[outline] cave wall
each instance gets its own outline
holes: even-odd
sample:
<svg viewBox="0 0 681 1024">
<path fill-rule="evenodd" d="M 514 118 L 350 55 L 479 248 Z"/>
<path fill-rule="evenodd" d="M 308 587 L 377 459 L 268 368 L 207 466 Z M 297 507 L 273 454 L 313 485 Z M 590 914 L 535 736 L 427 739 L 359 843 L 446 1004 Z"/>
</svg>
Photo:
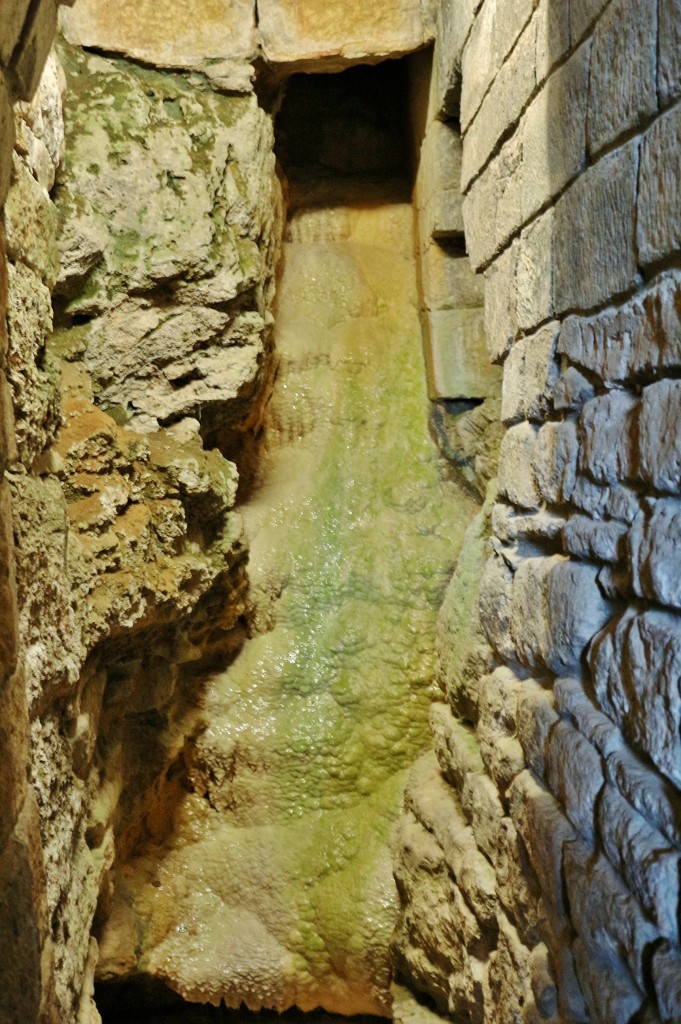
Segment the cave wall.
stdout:
<svg viewBox="0 0 681 1024">
<path fill-rule="evenodd" d="M 212 663 L 229 659 L 245 634 L 246 553 L 240 517 L 234 512 L 238 475 L 232 457 L 241 456 L 257 426 L 273 370 L 269 314 L 280 210 L 269 119 L 258 108 L 246 73 L 246 90 L 223 93 L 202 74 L 192 81 L 70 50 L 48 56 L 58 22 L 56 6 L 15 4 L 3 25 L 2 142 L 3 257 L 2 262 L 3 397 L 2 724 L 0 907 L 2 952 L 0 1021 L 98 1021 L 91 994 L 98 947 L 91 934 L 96 913 L 107 914 L 113 858 L 145 827 L 140 802 L 154 814 L 152 787 L 176 761 L 192 722 L 192 697 Z M 68 142 L 66 147 L 63 103 L 68 76 Z"/>
<path fill-rule="evenodd" d="M 516 3 L 472 0 L 442 5 L 436 49 L 435 116 L 461 126 L 463 221 L 471 264 L 484 277 L 486 334 L 491 360 L 504 368 L 501 413 L 504 427 L 496 495 L 470 534 L 441 614 L 439 648 L 442 702 L 432 708 L 435 754 L 423 759 L 409 786 L 396 870 L 404 904 L 395 942 L 399 974 L 414 989 L 430 996 L 439 1013 L 464 1021 L 675 1021 L 680 1018 L 679 883 L 681 804 L 679 765 L 679 420 L 679 107 L 679 4 L 672 2 L 526 0 Z M 396 1015 L 430 1014 L 397 989 Z"/>
<path fill-rule="evenodd" d="M 46 72 L 44 88 L 34 97 L 51 46 L 57 20 L 57 5 L 52 1 L 4 5 L 0 27 L 0 210 L 13 187 L 0 225 L 0 624 L 0 913 L 2 940 L 2 982 L 0 994 L 0 1019 L 10 1022 L 53 1018 L 46 880 L 41 852 L 40 823 L 35 791 L 26 783 L 29 757 L 29 720 L 22 649 L 21 600 L 18 585 L 13 528 L 17 505 L 13 489 L 16 478 L 26 475 L 31 462 L 30 449 L 35 438 L 50 436 L 54 419 L 54 393 L 49 375 L 35 364 L 51 325 L 49 291 L 56 269 L 53 244 L 54 214 L 47 195 L 61 156 L 60 91 L 57 69 L 53 63 Z M 15 424 L 14 401 L 20 391 L 26 401 L 26 420 Z"/>
</svg>

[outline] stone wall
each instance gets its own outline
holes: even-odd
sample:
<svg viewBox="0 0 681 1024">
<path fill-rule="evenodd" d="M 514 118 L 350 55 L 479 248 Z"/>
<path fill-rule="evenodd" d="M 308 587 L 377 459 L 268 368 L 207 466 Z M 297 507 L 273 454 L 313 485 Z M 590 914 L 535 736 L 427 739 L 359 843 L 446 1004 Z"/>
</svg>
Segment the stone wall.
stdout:
<svg viewBox="0 0 681 1024">
<path fill-rule="evenodd" d="M 472 532 L 442 611 L 440 641 L 442 703 L 432 709 L 436 754 L 424 759 L 409 788 L 397 869 L 404 904 L 396 944 L 400 976 L 458 1021 L 678 1021 L 681 1017 L 681 954 L 679 948 L 679 862 L 681 818 L 679 727 L 679 450 L 680 228 L 679 5 L 672 1 L 469 0 L 442 8 L 436 52 L 435 112 L 445 121 L 456 118 L 462 131 L 463 219 L 472 266 L 484 276 L 487 343 L 492 361 L 503 366 L 503 437 L 496 498 L 486 512 L 492 536 L 485 565 L 484 522 Z M 397 1004 L 404 1019 L 415 1010 L 403 991 Z M 469 596 L 484 566 L 479 602 Z"/>
</svg>

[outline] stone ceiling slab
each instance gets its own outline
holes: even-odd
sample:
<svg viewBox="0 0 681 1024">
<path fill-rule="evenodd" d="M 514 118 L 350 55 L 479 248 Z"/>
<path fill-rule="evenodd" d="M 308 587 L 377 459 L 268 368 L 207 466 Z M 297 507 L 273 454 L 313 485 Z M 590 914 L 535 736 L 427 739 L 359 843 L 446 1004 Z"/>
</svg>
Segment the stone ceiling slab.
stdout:
<svg viewBox="0 0 681 1024">
<path fill-rule="evenodd" d="M 205 60 L 250 59 L 255 53 L 255 0 L 202 0 L 200 18 L 193 0 L 120 0 L 114 3 L 103 0 L 79 0 L 75 7 L 62 12 L 62 27 L 69 43 L 120 53 L 156 66 L 179 67 L 200 66 Z"/>
<path fill-rule="evenodd" d="M 296 4 L 286 0 L 260 0 L 258 7 L 261 42 L 266 59 L 275 64 L 288 64 L 307 70 L 323 62 L 323 70 L 336 70 L 355 62 L 382 56 L 397 55 L 415 50 L 432 39 L 432 16 L 430 0 L 378 0 L 370 5 L 364 0 L 300 0 Z"/>
</svg>

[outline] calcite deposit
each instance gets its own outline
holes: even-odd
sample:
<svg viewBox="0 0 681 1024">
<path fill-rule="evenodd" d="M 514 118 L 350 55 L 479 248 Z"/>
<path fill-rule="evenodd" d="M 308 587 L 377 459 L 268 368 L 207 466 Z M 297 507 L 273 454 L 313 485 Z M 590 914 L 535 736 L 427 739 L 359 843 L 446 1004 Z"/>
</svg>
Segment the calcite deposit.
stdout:
<svg viewBox="0 0 681 1024">
<path fill-rule="evenodd" d="M 201 701 L 200 723 L 183 756 L 188 788 L 165 837 L 157 837 L 116 872 L 116 895 L 110 923 L 102 935 L 100 970 L 106 977 L 134 969 L 162 978 L 189 999 L 251 1006 L 323 1008 L 344 1014 L 389 1012 L 390 940 L 397 908 L 389 854 L 391 833 L 400 808 L 405 766 L 426 744 L 436 607 L 472 504 L 440 475 L 436 450 L 428 438 L 410 240 L 410 206 L 392 204 L 376 210 L 301 210 L 290 223 L 275 314 L 279 375 L 266 419 L 260 483 L 244 510 L 250 549 L 249 572 L 256 630 L 227 672 L 212 678 Z"/>
</svg>

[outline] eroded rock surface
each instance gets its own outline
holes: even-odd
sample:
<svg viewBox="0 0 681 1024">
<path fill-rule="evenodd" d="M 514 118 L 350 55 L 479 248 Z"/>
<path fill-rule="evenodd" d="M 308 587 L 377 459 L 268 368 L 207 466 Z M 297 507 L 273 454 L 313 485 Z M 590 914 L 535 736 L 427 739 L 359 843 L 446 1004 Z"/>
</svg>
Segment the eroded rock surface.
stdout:
<svg viewBox="0 0 681 1024">
<path fill-rule="evenodd" d="M 115 905 L 102 941 L 102 971 L 107 975 L 135 969 L 160 977 L 190 999 L 282 1008 L 294 1004 L 346 1013 L 389 1012 L 390 940 L 397 908 L 389 852 L 407 766 L 426 744 L 428 707 L 433 694 L 433 639 L 437 607 L 471 504 L 444 478 L 428 434 L 410 234 L 410 208 L 403 204 L 363 210 L 301 211 L 291 224 L 277 308 L 279 375 L 266 423 L 266 449 L 259 485 L 244 511 L 250 542 L 250 574 L 256 631 L 228 671 L 212 679 L 202 700 L 201 725 L 183 756 L 187 788 L 167 833 L 117 872 Z M 142 937 L 135 954 L 129 938 L 134 932 Z"/>
<path fill-rule="evenodd" d="M 162 75 L 64 49 L 70 84 L 68 165 L 64 167 L 63 73 L 52 57 L 33 101 L 16 107 L 14 171 L 5 209 L 7 269 L 0 282 L 7 295 L 7 387 L 2 391 L 3 417 L 10 430 L 2 513 L 13 523 L 12 587 L 17 597 L 17 652 L 22 701 L 12 704 L 17 733 L 11 749 L 28 764 L 28 803 L 2 865 L 2 907 L 9 897 L 9 871 L 22 875 L 21 907 L 34 974 L 24 1002 L 14 999 L 12 1012 L 62 1021 L 98 1019 L 91 995 L 98 946 L 91 936 L 95 915 L 108 916 L 110 865 L 126 853 L 118 821 L 137 822 L 137 809 L 181 748 L 192 725 L 193 696 L 209 665 L 228 660 L 243 640 L 246 578 L 242 522 L 234 510 L 238 477 L 236 467 L 213 444 L 237 454 L 258 420 L 271 372 L 267 321 L 277 237 L 278 198 L 269 123 L 251 97 L 221 97 L 204 82 Z M 167 182 L 170 166 L 187 175 L 187 194 Z M 57 209 L 49 196 L 59 172 Z M 157 395 L 143 410 L 135 400 Z M 55 331 L 51 294 L 58 294 Z"/>
</svg>

